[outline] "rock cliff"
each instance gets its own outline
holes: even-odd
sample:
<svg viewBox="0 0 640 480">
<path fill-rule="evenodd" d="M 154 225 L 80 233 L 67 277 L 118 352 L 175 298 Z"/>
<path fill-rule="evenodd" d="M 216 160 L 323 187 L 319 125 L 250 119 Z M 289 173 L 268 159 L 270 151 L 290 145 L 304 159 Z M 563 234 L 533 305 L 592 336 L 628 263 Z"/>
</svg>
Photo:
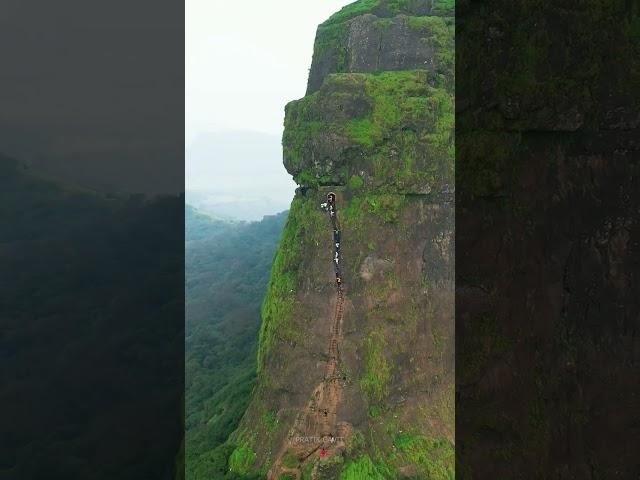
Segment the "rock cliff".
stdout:
<svg viewBox="0 0 640 480">
<path fill-rule="evenodd" d="M 538 2 L 497 0 L 489 2 L 459 2 L 457 12 L 457 111 L 456 226 L 457 254 L 456 286 L 457 386 L 458 477 L 480 479 L 513 478 L 638 478 L 639 467 L 637 453 L 639 404 L 637 392 L 639 311 L 637 270 L 640 260 L 640 162 L 640 60 L 640 5 L 633 1 Z"/>
<path fill-rule="evenodd" d="M 270 479 L 453 478 L 454 461 L 454 337 L 453 264 L 454 80 L 454 37 L 453 2 L 422 0 L 361 0 L 344 8 L 318 28 L 307 96 L 287 105 L 283 142 L 284 164 L 299 185 L 274 261 L 269 288 L 263 305 L 258 357 L 259 378 L 250 406 L 231 440 L 236 447 L 228 462 L 231 470 L 241 475 L 259 474 Z M 321 208 L 329 192 L 335 192 L 336 219 Z"/>
</svg>

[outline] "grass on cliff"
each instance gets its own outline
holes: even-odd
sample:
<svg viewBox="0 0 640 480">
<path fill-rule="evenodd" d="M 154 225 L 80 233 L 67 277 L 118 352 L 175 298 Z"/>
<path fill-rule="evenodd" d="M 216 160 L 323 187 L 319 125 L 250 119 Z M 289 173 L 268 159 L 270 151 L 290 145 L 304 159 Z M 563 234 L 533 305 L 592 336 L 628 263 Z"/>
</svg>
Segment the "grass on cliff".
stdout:
<svg viewBox="0 0 640 480">
<path fill-rule="evenodd" d="M 297 455 L 292 451 L 288 450 L 284 455 L 282 458 L 282 463 L 285 467 L 289 468 L 293 468 L 297 467 L 299 463 L 299 459 Z"/>
<path fill-rule="evenodd" d="M 243 444 L 236 447 L 229 458 L 229 465 L 230 471 L 241 475 L 245 475 L 249 474 L 256 460 L 256 455 L 248 444 Z"/>
<path fill-rule="evenodd" d="M 371 215 L 381 220 L 385 223 L 394 223 L 398 221 L 404 210 L 406 198 L 404 195 L 396 194 L 380 193 L 376 191 L 365 191 L 356 195 L 349 200 L 348 204 L 343 207 L 340 212 L 341 217 L 345 224 L 351 226 L 361 225 L 366 215 Z M 359 182 L 354 182 L 359 185 Z"/>
<path fill-rule="evenodd" d="M 348 461 L 343 468 L 340 474 L 339 480 L 386 480 L 384 476 L 379 471 L 376 466 L 368 455 L 364 455 L 356 459 Z"/>
<path fill-rule="evenodd" d="M 441 183 L 452 183 L 455 158 L 454 135 L 455 121 L 453 97 L 444 86 L 429 85 L 433 75 L 425 71 L 401 71 L 372 74 L 335 74 L 328 76 L 321 90 L 287 106 L 283 142 L 285 161 L 297 171 L 296 181 L 304 185 L 346 184 L 355 172 L 350 171 L 351 157 L 347 158 L 349 152 L 361 151 L 358 159 L 371 162 L 374 178 L 386 185 L 394 185 L 402 189 L 409 185 L 429 187 Z M 318 142 L 331 141 L 345 152 L 335 151 L 336 163 L 330 173 L 309 163 L 309 152 Z M 367 102 L 370 106 L 362 117 L 344 119 L 341 115 L 335 115 L 336 120 L 330 121 L 332 108 L 338 109 L 348 101 Z M 340 166 L 340 156 L 345 156 L 344 165 Z"/>
<path fill-rule="evenodd" d="M 348 184 L 347 185 L 349 189 L 353 190 L 357 190 L 363 187 L 364 182 L 362 178 L 363 177 L 361 177 L 357 175 L 352 175 L 349 180 Z"/>
<path fill-rule="evenodd" d="M 334 14 L 326 21 L 321 26 L 326 26 L 345 22 L 360 15 L 371 13 L 381 17 L 392 17 L 400 14 L 415 15 L 420 5 L 427 2 L 417 0 L 359 0 L 344 7 L 338 12 Z M 453 16 L 455 12 L 455 0 L 433 0 L 430 14 L 440 16 Z"/>
<path fill-rule="evenodd" d="M 293 200 L 287 221 L 281 236 L 279 245 L 275 255 L 266 295 L 261 308 L 261 325 L 257 352 L 258 372 L 264 367 L 265 361 L 271 350 L 276 340 L 287 341 L 295 341 L 301 334 L 300 329 L 294 325 L 293 319 L 296 292 L 301 265 L 305 254 L 304 245 L 315 239 L 318 233 L 319 225 L 323 225 L 321 213 L 316 204 L 315 198 L 308 197 L 297 197 Z"/>
<path fill-rule="evenodd" d="M 444 438 L 430 439 L 422 435 L 416 435 L 404 433 L 397 436 L 393 442 L 403 462 L 415 466 L 423 477 L 432 480 L 454 480 L 455 476 L 455 452 L 454 448 L 450 442 Z"/>
<path fill-rule="evenodd" d="M 423 0 L 380 0 L 380 7 L 385 7 L 380 9 L 380 14 L 396 15 L 400 14 L 415 15 L 418 11 L 419 7 L 427 3 Z M 455 13 L 455 0 L 431 0 L 431 10 L 428 14 L 435 16 L 453 16 Z"/>
<path fill-rule="evenodd" d="M 286 333 L 286 326 L 293 311 L 294 301 L 294 296 L 297 274 L 290 267 L 286 251 L 290 246 L 292 255 L 298 254 L 295 248 L 297 243 L 294 235 L 288 236 L 283 235 L 281 242 L 281 247 L 276 254 L 273 264 L 273 268 L 266 296 L 261 311 L 262 322 L 260 331 L 257 357 L 258 361 L 258 372 L 264 365 L 265 359 L 276 337 L 284 337 Z"/>
<path fill-rule="evenodd" d="M 432 47 L 434 51 L 434 55 L 433 59 L 436 65 L 436 72 L 443 74 L 449 79 L 446 83 L 449 90 L 452 91 L 455 83 L 455 22 L 453 18 L 449 17 L 427 16 L 420 17 L 409 17 L 407 22 L 410 29 L 420 32 L 422 36 L 420 41 L 425 43 Z"/>
<path fill-rule="evenodd" d="M 326 26 L 347 21 L 357 16 L 372 12 L 372 10 L 380 4 L 380 0 L 359 0 L 344 7 L 339 11 L 331 16 L 328 20 L 323 23 L 322 26 Z"/>
<path fill-rule="evenodd" d="M 432 438 L 421 434 L 403 433 L 391 435 L 390 442 L 383 450 L 375 441 L 373 431 L 371 431 L 371 440 L 366 454 L 363 446 L 352 452 L 347 450 L 348 458 L 339 476 L 340 480 L 381 479 L 388 480 L 406 478 L 399 473 L 405 467 L 409 466 L 417 472 L 412 478 L 435 480 L 455 480 L 455 450 L 453 445 L 446 439 L 442 437 Z M 358 437 L 363 440 L 361 433 Z"/>
<path fill-rule="evenodd" d="M 430 16 L 414 16 L 414 13 L 425 14 L 424 10 L 417 9 L 415 4 L 420 0 L 366 0 L 349 5 L 319 26 L 314 46 L 314 60 L 319 61 L 329 55 L 333 63 L 332 72 L 347 72 L 350 49 L 348 45 L 349 27 L 346 21 L 363 14 L 373 12 L 382 18 L 375 22 L 374 26 L 381 31 L 387 30 L 394 22 L 389 18 L 401 13 L 409 14 L 408 21 L 409 27 L 422 35 L 420 41 L 429 44 L 435 51 L 434 59 L 437 72 L 449 78 L 448 82 L 451 92 L 454 84 L 454 61 L 455 53 L 453 7 L 453 0 L 435 0 Z"/>
<path fill-rule="evenodd" d="M 364 351 L 365 361 L 365 371 L 360 380 L 360 385 L 371 403 L 379 403 L 384 399 L 387 389 L 387 385 L 391 377 L 391 366 L 387 361 L 385 354 L 386 348 L 386 340 L 382 331 L 374 331 L 367 335 L 363 340 L 362 347 Z"/>
<path fill-rule="evenodd" d="M 455 0 L 434 0 L 431 13 L 432 15 L 449 16 L 455 16 Z"/>
<path fill-rule="evenodd" d="M 425 123 L 428 118 L 428 105 L 426 84 L 427 80 L 427 73 L 419 71 L 404 71 L 400 72 L 384 72 L 377 74 L 362 74 L 356 75 L 353 80 L 364 83 L 364 88 L 372 104 L 372 112 L 370 117 L 348 120 L 345 125 L 345 132 L 347 137 L 366 147 L 372 147 L 404 125 L 409 126 Z M 342 78 L 335 81 L 353 81 L 348 78 Z"/>
<path fill-rule="evenodd" d="M 257 367 L 259 372 L 263 366 L 266 356 L 269 352 L 276 337 L 284 338 L 287 332 L 287 325 L 293 311 L 296 282 L 298 274 L 298 264 L 302 255 L 302 243 L 301 234 L 298 230 L 298 222 L 300 214 L 300 202 L 294 201 L 277 250 L 274 259 L 266 295 L 261 308 L 261 320 L 257 357 Z"/>
</svg>

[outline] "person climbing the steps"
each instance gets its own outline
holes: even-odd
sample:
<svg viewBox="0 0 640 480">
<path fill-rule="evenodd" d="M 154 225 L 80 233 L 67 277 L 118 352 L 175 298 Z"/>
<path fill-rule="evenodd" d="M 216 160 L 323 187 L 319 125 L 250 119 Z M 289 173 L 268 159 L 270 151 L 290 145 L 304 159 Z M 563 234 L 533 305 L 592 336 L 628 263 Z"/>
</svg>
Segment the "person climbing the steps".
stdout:
<svg viewBox="0 0 640 480">
<path fill-rule="evenodd" d="M 330 329 L 331 336 L 325 364 L 322 382 L 315 390 L 308 404 L 305 415 L 297 417 L 290 435 L 295 432 L 302 433 L 303 429 L 313 428 L 315 435 L 322 434 L 321 440 L 320 445 L 298 447 L 298 462 L 295 468 L 286 465 L 282 460 L 289 449 L 285 444 L 275 463 L 270 469 L 268 479 L 274 480 L 283 476 L 299 479 L 302 470 L 311 456 L 319 453 L 321 458 L 334 453 L 335 448 L 340 454 L 342 447 L 341 442 L 344 437 L 337 437 L 333 435 L 334 428 L 339 427 L 338 414 L 342 386 L 340 378 L 347 384 L 347 376 L 340 373 L 340 348 L 342 325 L 344 316 L 346 292 L 342 282 L 341 273 L 341 235 L 339 218 L 337 214 L 336 193 L 328 192 L 325 202 L 320 204 L 321 211 L 329 214 L 332 237 L 327 238 L 327 246 L 331 240 L 332 262 L 335 273 L 336 289 L 335 312 Z"/>
<path fill-rule="evenodd" d="M 335 217 L 335 201 L 336 197 L 335 193 L 331 192 L 329 192 L 327 196 L 328 211 L 331 217 Z"/>
<path fill-rule="evenodd" d="M 331 192 L 327 195 L 327 201 L 325 202 L 320 204 L 321 209 L 326 212 L 330 213 L 330 216 L 334 217 L 335 209 L 335 193 Z"/>
<path fill-rule="evenodd" d="M 334 192 L 329 192 L 326 197 L 327 201 L 320 204 L 320 207 L 322 211 L 329 213 L 332 222 L 333 230 L 333 247 L 334 253 L 333 260 L 336 279 L 336 283 L 340 286 L 342 283 L 340 267 L 340 258 L 341 236 L 337 220 L 336 195 Z"/>
</svg>

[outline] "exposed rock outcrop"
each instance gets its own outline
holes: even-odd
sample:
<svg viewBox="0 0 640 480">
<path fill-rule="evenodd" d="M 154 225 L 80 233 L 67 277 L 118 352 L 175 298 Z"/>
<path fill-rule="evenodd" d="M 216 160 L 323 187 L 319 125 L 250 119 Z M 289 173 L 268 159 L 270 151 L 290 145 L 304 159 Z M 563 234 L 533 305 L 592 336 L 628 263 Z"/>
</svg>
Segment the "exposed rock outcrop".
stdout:
<svg viewBox="0 0 640 480">
<path fill-rule="evenodd" d="M 366 14 L 341 22 L 328 22 L 319 27 L 314 57 L 309 79 L 307 95 L 319 90 L 327 75 L 334 73 L 371 73 L 375 72 L 422 69 L 431 72 L 443 72 L 450 68 L 446 59 L 438 55 L 443 37 L 440 27 L 446 23 L 442 18 L 429 16 L 425 17 L 408 16 L 404 14 L 389 18 L 381 18 L 374 14 Z"/>
<path fill-rule="evenodd" d="M 517 478 L 610 479 L 637 478 L 639 471 L 636 445 L 640 436 L 637 420 L 640 406 L 637 395 L 640 309 L 637 267 L 640 262 L 640 133 L 639 124 L 640 46 L 638 2 L 517 2 L 501 1 L 460 3 L 457 15 L 458 93 L 457 114 L 457 210 L 456 333 L 458 342 L 456 430 L 459 436 L 459 462 L 469 479 Z"/>
<path fill-rule="evenodd" d="M 230 459 L 230 468 L 239 473 L 260 472 L 270 478 L 338 479 L 451 478 L 454 466 L 453 197 L 454 148 L 453 89 L 453 21 L 450 2 L 426 1 L 361 0 L 343 9 L 319 28 L 307 97 L 287 105 L 283 142 L 285 166 L 299 185 L 273 266 L 269 290 L 264 302 L 258 358 L 259 380 L 250 407 L 233 439 L 237 447 Z M 341 233 L 341 273 L 344 297 L 336 294 L 331 223 L 319 208 L 329 191 L 335 192 Z"/>
</svg>

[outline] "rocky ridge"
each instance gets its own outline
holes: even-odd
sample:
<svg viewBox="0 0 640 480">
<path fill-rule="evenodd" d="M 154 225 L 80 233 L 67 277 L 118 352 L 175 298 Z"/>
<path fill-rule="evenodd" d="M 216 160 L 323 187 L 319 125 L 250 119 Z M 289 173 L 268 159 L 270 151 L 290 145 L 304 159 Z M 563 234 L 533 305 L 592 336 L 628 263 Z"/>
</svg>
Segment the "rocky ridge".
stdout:
<svg viewBox="0 0 640 480">
<path fill-rule="evenodd" d="M 454 158 L 453 32 L 452 3 L 435 1 L 362 0 L 349 5 L 318 28 L 307 97 L 287 104 L 283 145 L 285 166 L 299 185 L 274 261 L 268 292 L 263 305 L 258 358 L 259 379 L 250 406 L 232 440 L 236 447 L 228 462 L 231 470 L 241 475 L 259 474 L 269 478 L 332 479 L 452 478 L 454 461 L 453 184 Z M 336 295 L 331 224 L 319 207 L 330 191 L 335 192 L 341 231 L 341 265 L 344 299 Z M 317 390 L 336 392 L 332 422 L 316 421 L 325 412 L 312 408 Z M 343 312 L 336 337 L 336 308 L 341 301 Z M 334 365 L 333 344 L 340 355 Z M 337 388 L 324 389 L 330 380 Z"/>
</svg>

